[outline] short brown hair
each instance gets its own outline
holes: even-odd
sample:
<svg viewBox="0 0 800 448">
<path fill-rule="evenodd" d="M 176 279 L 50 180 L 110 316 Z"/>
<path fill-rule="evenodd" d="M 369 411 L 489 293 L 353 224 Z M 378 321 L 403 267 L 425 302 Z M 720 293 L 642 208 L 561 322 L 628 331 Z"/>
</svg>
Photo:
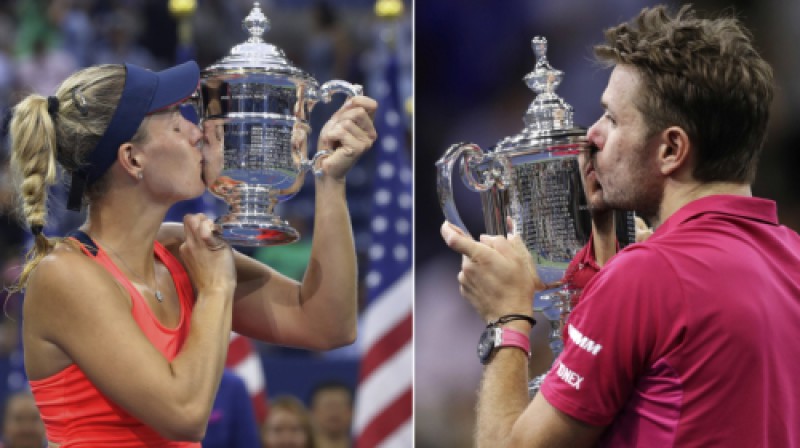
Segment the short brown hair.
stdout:
<svg viewBox="0 0 800 448">
<path fill-rule="evenodd" d="M 760 153 L 764 143 L 773 91 L 772 69 L 754 48 L 749 31 L 735 18 L 698 19 L 690 6 L 686 4 L 674 17 L 670 17 L 665 6 L 646 8 L 632 21 L 608 29 L 605 33 L 606 43 L 595 46 L 595 54 L 601 61 L 632 66 L 640 73 L 643 87 L 636 105 L 644 115 L 651 135 L 670 126 L 679 126 L 686 131 L 697 150 L 693 176 L 700 181 L 753 182 Z"/>
</svg>

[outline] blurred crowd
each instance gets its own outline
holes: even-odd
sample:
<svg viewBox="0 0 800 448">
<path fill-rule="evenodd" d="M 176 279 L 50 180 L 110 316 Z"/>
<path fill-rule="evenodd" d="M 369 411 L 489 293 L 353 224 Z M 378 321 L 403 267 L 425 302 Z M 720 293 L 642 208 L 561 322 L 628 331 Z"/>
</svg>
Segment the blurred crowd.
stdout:
<svg viewBox="0 0 800 448">
<path fill-rule="evenodd" d="M 417 2 L 415 13 L 416 65 L 415 90 L 417 117 L 415 131 L 416 280 L 415 425 L 417 448 L 470 446 L 474 422 L 474 405 L 482 370 L 474 349 L 483 324 L 459 293 L 457 279 L 461 258 L 446 248 L 438 232 L 444 218 L 437 201 L 435 163 L 450 145 L 460 142 L 474 142 L 486 151 L 503 138 L 517 134 L 523 127 L 522 117 L 534 96 L 521 79 L 536 66 L 530 40 L 536 35 L 548 38 L 548 58 L 553 67 L 566 73 L 557 93 L 574 107 L 576 125 L 588 127 L 602 115 L 600 99 L 610 72 L 593 61 L 592 45 L 603 41 L 603 30 L 633 17 L 644 7 L 664 3 L 678 7 L 683 3 L 692 3 L 701 15 L 734 12 L 753 33 L 756 47 L 773 67 L 777 86 L 768 135 L 753 194 L 777 201 L 780 222 L 800 232 L 800 190 L 795 183 L 794 167 L 800 163 L 800 128 L 794 121 L 800 114 L 800 61 L 794 48 L 800 36 L 800 3 L 777 0 L 696 0 L 689 2 L 665 0 L 608 0 L 600 3 L 586 0 L 540 0 L 524 2 L 472 2 L 469 6 L 454 0 Z M 468 190 L 459 179 L 452 181 L 462 219 L 475 236 L 485 231 L 479 194 Z M 440 345 L 419 342 L 451 340 L 444 363 Z"/>
<path fill-rule="evenodd" d="M 164 0 L 4 0 L 0 2 L 0 115 L 6 116 L 8 109 L 29 93 L 52 94 L 60 82 L 77 69 L 93 64 L 129 62 L 157 70 L 194 58 L 202 69 L 218 61 L 249 36 L 241 25 L 255 0 L 198 0 L 194 2 L 171 2 Z M 350 446 L 351 413 L 358 372 L 358 346 L 322 354 L 259 344 L 255 344 L 265 371 L 270 411 L 266 420 L 257 422 L 250 404 L 242 381 L 227 374 L 211 418 L 206 446 L 230 447 L 271 446 L 321 447 Z M 376 35 L 381 25 L 373 12 L 374 0 L 260 0 L 260 6 L 272 24 L 263 39 L 284 50 L 288 59 L 322 82 L 336 78 L 367 85 L 374 64 Z M 0 317 L 0 410 L 5 409 L 0 431 L 5 447 L 42 446 L 43 427 L 27 390 L 20 339 L 22 297 L 0 290 L 0 300 L 4 305 L 4 315 Z M 297 280 L 302 277 L 309 257 L 314 205 L 313 181 L 311 177 L 290 204 L 281 204 L 279 213 L 301 232 L 301 241 L 289 246 L 252 250 L 247 253 Z M 13 184 L 8 172 L 9 149 L 6 135 L 0 140 L 0 270 L 2 285 L 9 285 L 16 279 L 29 236 L 14 217 Z M 372 204 L 373 156 L 366 156 L 348 175 L 348 197 L 357 247 L 363 266 L 371 238 L 369 224 Z M 46 235 L 62 235 L 83 223 L 83 215 L 65 211 L 63 187 L 55 186 Z M 176 220 L 183 211 L 202 211 L 212 216 L 226 212 L 224 203 L 208 195 L 201 200 L 177 209 Z M 341 99 L 316 106 L 311 118 L 313 143 L 323 123 L 341 104 Z M 192 31 L 188 39 L 177 32 L 180 19 L 170 8 L 170 3 L 196 4 L 186 20 Z M 406 63 L 407 92 L 410 96 L 410 62 Z M 235 413 L 238 427 L 230 426 L 231 414 Z"/>
<path fill-rule="evenodd" d="M 331 381 L 316 385 L 308 399 L 308 407 L 300 398 L 290 395 L 278 395 L 271 400 L 269 416 L 261 426 L 257 425 L 254 416 L 241 412 L 225 415 L 226 409 L 215 405 L 211 415 L 206 437 L 202 444 L 204 448 L 348 448 L 353 446 L 350 433 L 353 411 L 353 393 L 346 384 Z M 32 395 L 27 391 L 21 391 L 10 395 L 0 410 L 0 427 L 3 437 L 0 448 L 43 448 L 47 444 L 44 426 Z M 221 393 L 235 396 L 236 392 L 230 392 L 226 389 L 231 387 L 230 374 L 226 374 L 221 387 Z M 243 404 L 248 400 L 244 385 L 240 385 Z"/>
</svg>

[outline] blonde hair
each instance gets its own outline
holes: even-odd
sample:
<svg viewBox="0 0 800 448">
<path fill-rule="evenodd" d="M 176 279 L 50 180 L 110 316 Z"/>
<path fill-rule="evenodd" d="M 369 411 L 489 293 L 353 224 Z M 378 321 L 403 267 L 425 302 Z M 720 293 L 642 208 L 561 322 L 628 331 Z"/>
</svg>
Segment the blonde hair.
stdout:
<svg viewBox="0 0 800 448">
<path fill-rule="evenodd" d="M 57 162 L 69 174 L 83 165 L 88 153 L 94 149 L 108 126 L 121 96 L 125 81 L 125 68 L 120 65 L 101 65 L 84 69 L 72 75 L 61 84 L 55 95 L 58 107 L 52 114 L 48 111 L 48 98 L 32 93 L 15 106 L 9 128 L 12 149 L 10 163 L 14 183 L 17 187 L 18 213 L 28 228 L 41 229 L 46 225 L 48 188 L 57 181 Z M 12 292 L 25 288 L 30 274 L 43 257 L 53 250 L 60 238 L 48 238 L 38 230 L 34 235 L 34 245 L 28 253 L 25 265 L 17 284 L 10 288 Z M 101 179 L 87 189 L 86 196 L 89 200 L 99 197 L 105 191 L 106 179 Z"/>
</svg>

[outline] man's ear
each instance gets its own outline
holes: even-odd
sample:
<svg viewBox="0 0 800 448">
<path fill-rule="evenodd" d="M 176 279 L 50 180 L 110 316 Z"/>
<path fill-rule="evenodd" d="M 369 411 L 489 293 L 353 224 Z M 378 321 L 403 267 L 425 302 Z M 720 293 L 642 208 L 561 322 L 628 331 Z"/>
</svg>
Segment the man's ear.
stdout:
<svg viewBox="0 0 800 448">
<path fill-rule="evenodd" d="M 663 175 L 667 176 L 672 174 L 681 168 L 688 166 L 693 148 L 688 135 L 681 127 L 675 126 L 671 126 L 661 132 L 661 140 L 658 151 L 658 161 L 660 169 Z"/>
</svg>

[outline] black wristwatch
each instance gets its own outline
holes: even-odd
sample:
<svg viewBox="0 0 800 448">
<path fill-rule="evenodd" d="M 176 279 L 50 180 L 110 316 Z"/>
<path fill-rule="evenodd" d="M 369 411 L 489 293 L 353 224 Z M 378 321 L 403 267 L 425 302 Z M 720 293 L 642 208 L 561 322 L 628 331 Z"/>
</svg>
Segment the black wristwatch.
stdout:
<svg viewBox="0 0 800 448">
<path fill-rule="evenodd" d="M 516 330 L 509 328 L 504 328 L 495 323 L 490 323 L 482 333 L 478 343 L 477 350 L 478 357 L 482 364 L 486 365 L 491 360 L 492 356 L 497 349 L 504 347 L 516 347 L 522 349 L 530 359 L 530 343 L 529 336 Z"/>
</svg>

